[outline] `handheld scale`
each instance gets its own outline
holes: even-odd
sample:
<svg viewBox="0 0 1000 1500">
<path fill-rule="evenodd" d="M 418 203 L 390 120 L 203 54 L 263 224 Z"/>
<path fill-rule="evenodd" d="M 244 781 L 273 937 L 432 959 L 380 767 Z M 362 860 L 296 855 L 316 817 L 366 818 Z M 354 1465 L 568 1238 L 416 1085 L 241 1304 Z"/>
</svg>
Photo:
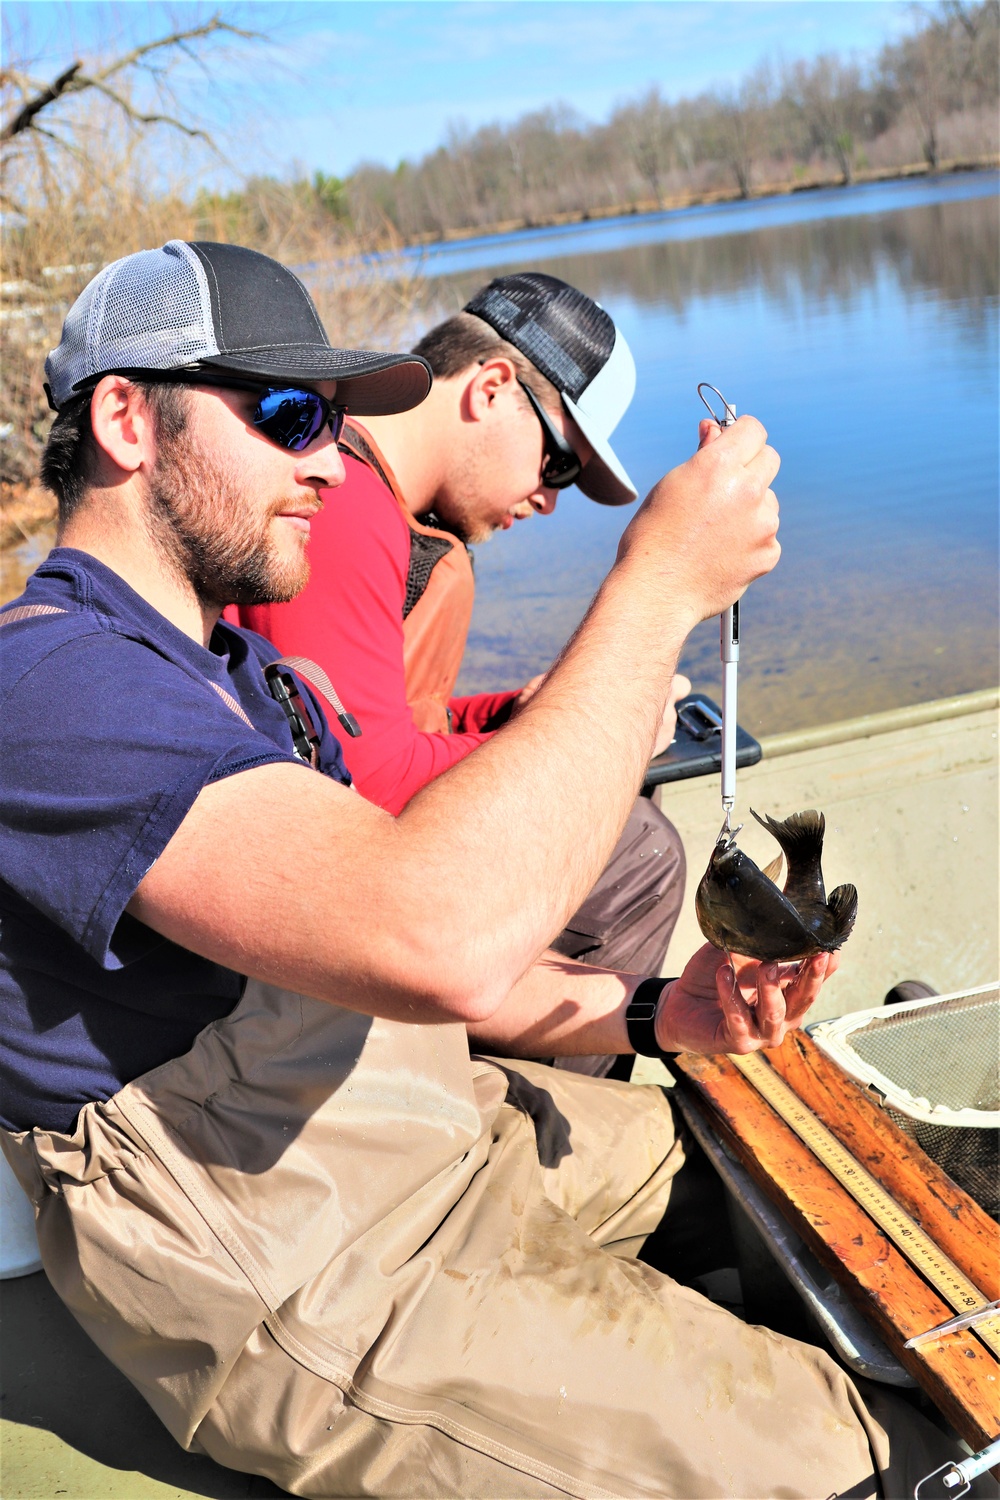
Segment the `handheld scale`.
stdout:
<svg viewBox="0 0 1000 1500">
<path fill-rule="evenodd" d="M 754 1053 L 745 1056 L 729 1055 L 729 1060 L 823 1165 L 952 1308 L 961 1315 L 978 1314 L 974 1322 L 970 1321 L 973 1333 L 1000 1359 L 1000 1311 L 994 1311 L 988 1299 L 823 1123 L 761 1055 Z M 952 1322 L 910 1341 L 907 1347 L 947 1332 Z M 965 1325 L 965 1318 L 953 1320 Z"/>
<path fill-rule="evenodd" d="M 731 817 L 735 802 L 737 714 L 737 679 L 740 641 L 739 600 L 720 616 L 720 655 L 723 666 L 721 771 L 721 799 L 724 812 L 723 829 L 727 834 L 731 832 Z M 714 420 L 722 429 L 736 422 L 736 408 L 722 396 L 720 390 L 703 381 L 697 388 L 698 394 Z M 703 392 L 712 391 L 723 404 L 723 414 L 719 417 Z"/>
</svg>

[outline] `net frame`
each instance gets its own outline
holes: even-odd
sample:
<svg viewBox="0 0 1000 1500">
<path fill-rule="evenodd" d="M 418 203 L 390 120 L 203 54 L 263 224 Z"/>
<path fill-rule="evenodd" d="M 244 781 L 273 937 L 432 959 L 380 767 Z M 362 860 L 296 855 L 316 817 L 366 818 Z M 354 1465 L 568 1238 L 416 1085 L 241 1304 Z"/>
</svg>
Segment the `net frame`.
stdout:
<svg viewBox="0 0 1000 1500">
<path fill-rule="evenodd" d="M 946 1012 L 949 1005 L 982 997 L 986 1001 L 996 995 L 1000 1015 L 1000 985 L 991 983 L 979 987 L 851 1013 L 833 1020 L 820 1022 L 808 1028 L 809 1034 L 819 1047 L 858 1082 L 881 1095 L 886 1105 L 913 1118 L 932 1124 L 1000 1129 L 1000 1109 L 987 1110 L 970 1107 L 955 1109 L 914 1094 L 874 1065 L 859 1056 L 850 1040 L 853 1034 L 873 1026 L 892 1026 L 908 1014 Z M 1000 1031 L 998 1031 L 998 1061 L 1000 1061 Z"/>
<path fill-rule="evenodd" d="M 969 1021 L 966 1031 L 978 1031 L 995 1040 L 996 1077 L 993 1073 L 993 1053 L 970 1050 L 958 1056 L 965 1068 L 961 1084 L 933 1078 L 934 1065 L 944 1056 L 943 1074 L 955 1060 L 955 1052 L 948 1051 L 946 1034 L 938 1051 L 926 1052 L 927 1078 L 921 1080 L 928 1092 L 958 1090 L 1000 1101 L 1000 985 L 990 985 L 857 1012 L 807 1028 L 819 1048 L 838 1066 L 874 1096 L 887 1115 L 994 1218 L 1000 1219 L 1000 1109 L 971 1107 L 954 1108 L 914 1092 L 886 1073 L 885 1043 L 894 1036 L 899 1038 L 898 1063 L 913 1083 L 915 1031 L 920 1030 L 925 1051 L 929 1026 L 938 1014 L 946 1021 L 963 1016 Z M 883 1068 L 858 1054 L 857 1047 L 862 1036 L 877 1035 Z M 926 1061 L 921 1053 L 918 1070 Z"/>
</svg>

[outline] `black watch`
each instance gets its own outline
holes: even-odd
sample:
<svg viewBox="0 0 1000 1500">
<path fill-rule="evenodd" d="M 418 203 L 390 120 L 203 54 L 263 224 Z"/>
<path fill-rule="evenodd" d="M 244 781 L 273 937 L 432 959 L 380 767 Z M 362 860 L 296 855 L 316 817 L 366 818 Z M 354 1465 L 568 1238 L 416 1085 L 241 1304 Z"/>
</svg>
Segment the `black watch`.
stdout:
<svg viewBox="0 0 1000 1500">
<path fill-rule="evenodd" d="M 629 1043 L 638 1055 L 660 1058 L 678 1056 L 676 1052 L 671 1053 L 665 1052 L 658 1045 L 655 1033 L 655 1017 L 660 997 L 666 985 L 674 982 L 671 978 L 651 977 L 639 983 L 626 1009 L 625 1018 Z"/>
</svg>

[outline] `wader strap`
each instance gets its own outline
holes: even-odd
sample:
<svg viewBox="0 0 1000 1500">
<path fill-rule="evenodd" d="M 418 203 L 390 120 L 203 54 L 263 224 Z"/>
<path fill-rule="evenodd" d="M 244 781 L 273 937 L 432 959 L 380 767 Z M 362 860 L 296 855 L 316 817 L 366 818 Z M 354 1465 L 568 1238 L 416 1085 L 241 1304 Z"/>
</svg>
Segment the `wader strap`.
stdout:
<svg viewBox="0 0 1000 1500">
<path fill-rule="evenodd" d="M 50 605 L 36 604 L 38 605 L 16 605 L 0 611 L 0 626 L 35 617 L 57 615 L 69 612 L 61 608 Z"/>
<path fill-rule="evenodd" d="M 355 717 L 346 710 L 328 675 L 321 666 L 308 658 L 297 656 L 284 656 L 271 665 L 278 666 L 287 666 L 294 670 L 331 704 L 342 727 L 353 738 L 361 737 L 362 731 Z"/>
<path fill-rule="evenodd" d="M 222 687 L 209 679 L 205 679 L 210 687 L 216 692 L 230 710 L 234 712 L 245 723 L 251 728 L 255 727 L 250 719 L 236 698 Z"/>
</svg>

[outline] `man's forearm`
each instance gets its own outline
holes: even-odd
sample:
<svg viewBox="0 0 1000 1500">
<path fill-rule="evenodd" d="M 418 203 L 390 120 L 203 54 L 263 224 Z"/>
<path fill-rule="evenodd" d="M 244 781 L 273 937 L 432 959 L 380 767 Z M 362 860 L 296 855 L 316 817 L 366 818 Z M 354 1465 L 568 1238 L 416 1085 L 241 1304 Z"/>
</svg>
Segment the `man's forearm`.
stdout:
<svg viewBox="0 0 1000 1500">
<path fill-rule="evenodd" d="M 680 649 L 693 621 L 677 609 L 653 608 L 624 568 L 607 579 L 585 620 L 542 687 L 508 727 L 412 800 L 398 821 L 413 862 L 408 875 L 416 884 L 430 852 L 434 878 L 434 908 L 445 943 L 473 927 L 480 962 L 496 975 L 504 994 L 553 938 L 590 889 L 622 830 L 647 766 Z"/>
<path fill-rule="evenodd" d="M 746 417 L 656 484 L 623 535 L 617 561 L 580 627 L 547 678 L 516 718 L 482 748 L 414 798 L 398 820 L 401 885 L 418 894 L 426 885 L 428 865 L 433 872 L 433 909 L 443 944 L 476 988 L 476 1015 L 495 1009 L 581 903 L 614 845 L 641 783 L 683 643 L 696 621 L 720 611 L 777 561 L 777 504 L 769 487 L 779 465 L 758 422 Z"/>
<path fill-rule="evenodd" d="M 606 584 L 552 677 L 511 725 L 418 794 L 396 819 L 329 782 L 291 766 L 263 766 L 206 787 L 130 904 L 131 913 L 180 945 L 257 978 L 372 1014 L 416 1022 L 479 1021 L 491 1016 L 584 898 L 619 835 L 639 786 L 685 627 L 678 621 L 666 652 L 644 623 L 645 606 L 623 567 Z M 274 828 L 294 829 L 294 839 L 274 841 Z"/>
<path fill-rule="evenodd" d="M 515 1057 L 577 1056 L 595 1054 L 632 1053 L 624 1019 L 627 1003 L 644 976 L 588 966 L 548 949 L 525 974 L 490 1018 L 469 1027 L 470 1045 L 484 1047 L 497 1054 Z"/>
<path fill-rule="evenodd" d="M 579 905 L 614 846 L 642 780 L 682 644 L 695 621 L 720 609 L 777 560 L 776 507 L 767 487 L 777 465 L 758 424 L 744 418 L 716 443 L 660 483 L 629 525 L 615 566 L 563 656 L 522 712 L 480 749 L 419 793 L 397 819 L 292 766 L 264 766 L 206 786 L 129 906 L 134 915 L 183 946 L 246 974 L 372 1014 L 423 1022 L 454 1019 L 477 1023 L 492 1015 Z M 293 830 L 294 838 L 274 840 L 274 829 Z"/>
</svg>

